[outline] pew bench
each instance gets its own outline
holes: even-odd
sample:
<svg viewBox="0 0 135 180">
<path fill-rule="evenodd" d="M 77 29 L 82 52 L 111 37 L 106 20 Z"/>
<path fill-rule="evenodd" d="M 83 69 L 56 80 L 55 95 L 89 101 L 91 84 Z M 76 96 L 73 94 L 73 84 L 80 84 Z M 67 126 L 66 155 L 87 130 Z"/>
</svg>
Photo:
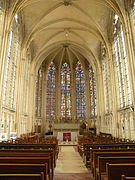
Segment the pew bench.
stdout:
<svg viewBox="0 0 135 180">
<path fill-rule="evenodd" d="M 15 164 L 11 163 L 10 165 L 10 163 L 6 164 L 4 163 L 0 163 L 0 174 L 40 174 L 42 171 L 44 175 L 44 180 L 48 180 L 47 173 L 47 164 Z"/>
<path fill-rule="evenodd" d="M 122 175 L 121 178 L 121 180 L 135 180 L 135 177 L 128 177 L 124 175 Z"/>
<path fill-rule="evenodd" d="M 0 157 L 0 163 L 13 164 L 47 164 L 47 176 L 49 180 L 52 180 L 53 179 L 53 175 L 51 169 L 52 168 L 51 165 L 50 158 L 48 157 Z"/>
<path fill-rule="evenodd" d="M 102 178 L 105 180 L 119 180 L 121 179 L 121 175 L 125 174 L 123 175 L 127 176 L 135 176 L 135 164 L 129 164 L 131 163 L 127 164 L 111 164 L 107 163 L 106 166 L 106 175 Z"/>
<path fill-rule="evenodd" d="M 30 152 L 24 152 L 20 151 L 22 152 L 12 151 L 14 152 L 8 151 L 10 152 L 5 151 L 1 151 L 0 156 L 1 157 L 24 157 L 22 158 L 27 157 L 34 157 L 32 158 L 37 157 L 47 157 L 51 160 L 48 160 L 48 171 L 49 179 L 53 179 L 54 173 L 54 164 L 53 157 L 51 153 L 41 152 L 38 153 L 31 150 Z"/>
<path fill-rule="evenodd" d="M 86 168 L 87 167 L 91 166 L 90 165 L 89 163 L 91 155 L 90 154 L 91 149 L 113 149 L 117 148 L 117 149 L 119 148 L 124 149 L 122 148 L 126 149 L 130 148 L 135 149 L 135 143 L 121 143 L 123 142 L 119 143 L 115 143 L 111 142 L 113 143 L 108 143 L 104 144 L 106 143 L 102 144 L 103 143 L 95 144 L 85 144 L 84 142 L 83 149 L 83 154 L 82 156 L 84 157 L 85 161 Z"/>
<path fill-rule="evenodd" d="M 103 178 L 100 178 L 106 174 L 106 165 L 107 163 L 112 164 L 118 164 L 125 163 L 123 164 L 128 163 L 135 163 L 135 156 L 127 156 L 123 157 L 125 156 L 119 157 L 105 157 L 99 156 L 98 159 L 98 167 L 96 169 L 96 174 L 95 178 L 96 180 L 100 180 Z"/>
<path fill-rule="evenodd" d="M 99 152 L 118 152 L 125 151 L 123 152 L 128 151 L 135 151 L 135 148 L 127 148 L 129 149 L 125 148 L 113 148 L 111 149 L 90 149 L 90 161 L 91 163 L 90 167 L 92 167 L 92 163 L 94 158 L 93 155 L 94 157 L 94 153 Z"/>
<path fill-rule="evenodd" d="M 17 153 L 21 152 L 22 153 L 47 153 L 51 156 L 53 161 L 54 161 L 53 164 L 55 168 L 56 164 L 56 160 L 55 151 L 52 149 L 0 149 L 0 154 L 4 152 L 5 153 L 10 153 L 10 152 L 14 153 L 18 152 Z"/>
<path fill-rule="evenodd" d="M 44 173 L 42 172 L 39 174 L 0 174 L 0 180 L 25 180 L 23 179 L 28 180 L 44 180 Z"/>
<path fill-rule="evenodd" d="M 96 169 L 98 165 L 98 157 L 115 157 L 130 156 L 135 156 L 135 151 L 130 151 L 132 152 L 128 151 L 126 151 L 122 152 L 124 151 L 120 152 L 119 151 L 117 152 L 96 152 L 92 155 L 94 155 L 93 157 L 94 159 L 93 160 L 93 164 L 92 171 L 95 178 L 96 176 Z"/>
</svg>

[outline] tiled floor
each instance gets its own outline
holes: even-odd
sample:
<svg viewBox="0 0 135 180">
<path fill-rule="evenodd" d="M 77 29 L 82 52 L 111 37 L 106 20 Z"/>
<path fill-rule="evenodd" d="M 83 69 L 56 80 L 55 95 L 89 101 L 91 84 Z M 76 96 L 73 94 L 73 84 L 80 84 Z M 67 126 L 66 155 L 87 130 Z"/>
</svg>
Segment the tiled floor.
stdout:
<svg viewBox="0 0 135 180">
<path fill-rule="evenodd" d="M 59 151 L 59 156 L 56 164 L 54 180 L 93 180 L 92 174 L 90 172 L 85 166 L 82 160 L 82 159 L 79 154 L 74 147 L 70 146 L 62 146 L 60 152 Z"/>
</svg>

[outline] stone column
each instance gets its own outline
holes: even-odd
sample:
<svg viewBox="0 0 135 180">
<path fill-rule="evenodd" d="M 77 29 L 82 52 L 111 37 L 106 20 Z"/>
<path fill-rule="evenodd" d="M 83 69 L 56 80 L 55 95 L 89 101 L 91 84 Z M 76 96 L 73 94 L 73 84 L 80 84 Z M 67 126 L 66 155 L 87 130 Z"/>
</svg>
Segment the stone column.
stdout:
<svg viewBox="0 0 135 180">
<path fill-rule="evenodd" d="M 71 70 L 71 87 L 70 85 L 71 91 L 71 111 L 72 123 L 75 123 L 76 119 L 76 79 L 75 68 L 74 66 Z"/>
<path fill-rule="evenodd" d="M 46 128 L 45 129 L 46 121 L 46 93 L 47 85 L 46 76 L 46 72 L 44 69 L 43 71 L 42 86 L 42 111 L 41 112 L 42 116 L 41 129 L 41 133 L 44 134 L 45 134 Z"/>
<path fill-rule="evenodd" d="M 86 99 L 86 122 L 88 123 L 88 127 L 92 126 L 91 125 L 90 118 L 90 90 L 89 86 L 90 88 L 89 79 L 89 71 L 88 67 L 90 66 L 86 66 L 85 71 L 85 85 Z"/>
<path fill-rule="evenodd" d="M 61 81 L 60 70 L 57 66 L 56 69 L 56 120 L 58 124 L 60 122 L 61 112 Z"/>
</svg>

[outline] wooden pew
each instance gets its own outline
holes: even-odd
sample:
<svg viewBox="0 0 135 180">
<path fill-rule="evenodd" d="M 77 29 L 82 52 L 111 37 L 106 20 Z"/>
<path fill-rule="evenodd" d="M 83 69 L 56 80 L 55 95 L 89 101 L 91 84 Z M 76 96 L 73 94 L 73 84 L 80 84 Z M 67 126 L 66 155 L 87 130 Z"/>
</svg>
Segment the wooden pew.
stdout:
<svg viewBox="0 0 135 180">
<path fill-rule="evenodd" d="M 52 149 L 56 150 L 57 146 L 57 144 L 28 144 L 30 143 L 26 144 L 25 143 L 21 144 L 16 144 L 4 143 L 0 143 L 0 149 Z"/>
<path fill-rule="evenodd" d="M 57 159 L 58 155 L 58 145 L 56 144 L 13 144 L 3 143 L 1 144 L 0 145 L 0 150 L 5 149 L 19 149 L 17 150 L 22 149 L 20 150 L 25 149 L 30 149 L 28 150 L 32 149 L 32 150 L 36 149 L 45 150 L 43 149 L 48 150 L 55 152 L 54 153 L 54 161 Z M 56 163 L 53 164 L 56 165 Z"/>
<path fill-rule="evenodd" d="M 52 179 L 54 174 L 54 168 L 52 156 L 51 157 L 49 153 L 39 152 L 40 153 L 35 152 L 37 153 L 33 152 L 6 152 L 4 151 L 0 153 L 0 157 L 46 157 L 46 160 L 48 156 L 48 169 L 49 179 Z"/>
<path fill-rule="evenodd" d="M 135 177 L 128 177 L 124 175 L 122 175 L 121 178 L 121 180 L 135 180 Z"/>
<path fill-rule="evenodd" d="M 96 176 L 96 170 L 98 163 L 98 159 L 99 155 L 101 157 L 114 157 L 129 156 L 135 156 L 135 151 L 119 151 L 121 152 L 117 151 L 118 152 L 113 151 L 115 152 L 94 152 L 93 157 L 94 158 L 93 161 L 93 167 L 92 171 L 94 175 L 95 178 Z"/>
<path fill-rule="evenodd" d="M 106 168 L 107 176 L 104 176 L 104 180 L 119 180 L 121 179 L 121 175 L 124 174 L 126 176 L 135 176 L 135 164 L 111 164 L 107 163 Z"/>
<path fill-rule="evenodd" d="M 133 143 L 124 143 L 120 142 L 122 143 L 114 143 L 98 144 L 84 144 L 83 147 L 83 155 L 82 155 L 84 158 L 83 157 L 86 167 L 89 167 L 90 166 L 89 161 L 91 161 L 90 159 L 91 155 L 89 154 L 91 154 L 91 150 L 94 149 L 116 149 L 114 148 L 119 149 L 117 148 L 121 149 L 119 148 L 126 149 L 130 148 L 134 149 L 133 148 L 135 149 L 135 144 Z"/>
<path fill-rule="evenodd" d="M 94 155 L 93 154 L 97 152 L 118 152 L 125 151 L 123 152 L 128 151 L 135 151 L 135 148 L 127 148 L 129 149 L 125 148 L 111 148 L 113 149 L 107 148 L 109 149 L 91 149 L 90 152 L 90 163 L 91 161 L 90 165 L 91 163 L 90 167 L 92 167 L 93 157 Z"/>
<path fill-rule="evenodd" d="M 28 180 L 44 180 L 44 173 L 42 172 L 39 174 L 0 174 L 0 180 L 15 180 L 19 179 L 20 180 L 25 180 L 23 179 Z"/>
<path fill-rule="evenodd" d="M 50 157 L 51 155 L 53 167 L 57 166 L 56 165 L 56 162 L 55 153 L 53 149 L 0 149 L 0 154 L 4 152 L 5 154 L 5 152 L 8 153 L 13 152 L 14 153 L 18 152 L 19 154 L 19 152 L 24 153 L 47 153 Z"/>
<path fill-rule="evenodd" d="M 44 180 L 47 180 L 47 175 L 46 177 L 47 171 L 47 164 L 12 164 L 14 163 L 10 164 L 0 163 L 0 174 L 40 174 L 42 171 L 44 175 Z"/>
<path fill-rule="evenodd" d="M 18 163 L 23 164 L 47 164 L 47 176 L 49 180 L 52 180 L 53 179 L 53 175 L 51 171 L 50 172 L 51 166 L 50 158 L 48 157 L 0 157 L 0 163 L 13 164 L 20 164 Z"/>
<path fill-rule="evenodd" d="M 123 164 L 128 163 L 135 163 L 135 156 L 129 156 L 123 157 L 125 156 L 119 157 L 102 157 L 102 156 L 100 157 L 99 155 L 98 160 L 98 167 L 96 169 L 96 175 L 95 179 L 97 180 L 101 180 L 103 178 L 100 178 L 106 174 L 106 165 L 107 163 L 112 164 L 118 164 L 125 163 Z"/>
<path fill-rule="evenodd" d="M 53 158 L 50 153 L 42 152 L 38 152 L 37 154 L 37 150 L 35 153 L 34 149 L 32 152 L 32 149 L 29 153 L 29 151 L 27 152 L 23 151 L 25 152 L 20 151 L 22 152 L 18 151 L 20 152 L 14 151 L 12 153 L 11 149 L 9 152 L 5 150 L 6 151 L 2 151 L 1 150 L 0 157 L 48 157 L 50 160 L 49 164 L 52 164 L 47 166 L 49 167 L 47 168 L 51 167 L 51 169 L 48 169 L 49 178 L 52 179 L 54 175 L 54 165 L 53 161 L 54 162 L 52 158 Z"/>
</svg>

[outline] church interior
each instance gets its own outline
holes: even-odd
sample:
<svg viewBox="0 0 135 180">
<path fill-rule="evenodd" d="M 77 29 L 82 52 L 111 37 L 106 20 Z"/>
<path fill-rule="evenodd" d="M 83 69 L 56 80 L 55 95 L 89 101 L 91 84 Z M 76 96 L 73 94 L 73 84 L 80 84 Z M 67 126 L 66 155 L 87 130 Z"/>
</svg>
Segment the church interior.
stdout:
<svg viewBox="0 0 135 180">
<path fill-rule="evenodd" d="M 0 170 L 0 180 L 65 180 L 118 180 L 135 179 L 135 137 L 135 49 L 135 0 L 0 0 Z"/>
</svg>

